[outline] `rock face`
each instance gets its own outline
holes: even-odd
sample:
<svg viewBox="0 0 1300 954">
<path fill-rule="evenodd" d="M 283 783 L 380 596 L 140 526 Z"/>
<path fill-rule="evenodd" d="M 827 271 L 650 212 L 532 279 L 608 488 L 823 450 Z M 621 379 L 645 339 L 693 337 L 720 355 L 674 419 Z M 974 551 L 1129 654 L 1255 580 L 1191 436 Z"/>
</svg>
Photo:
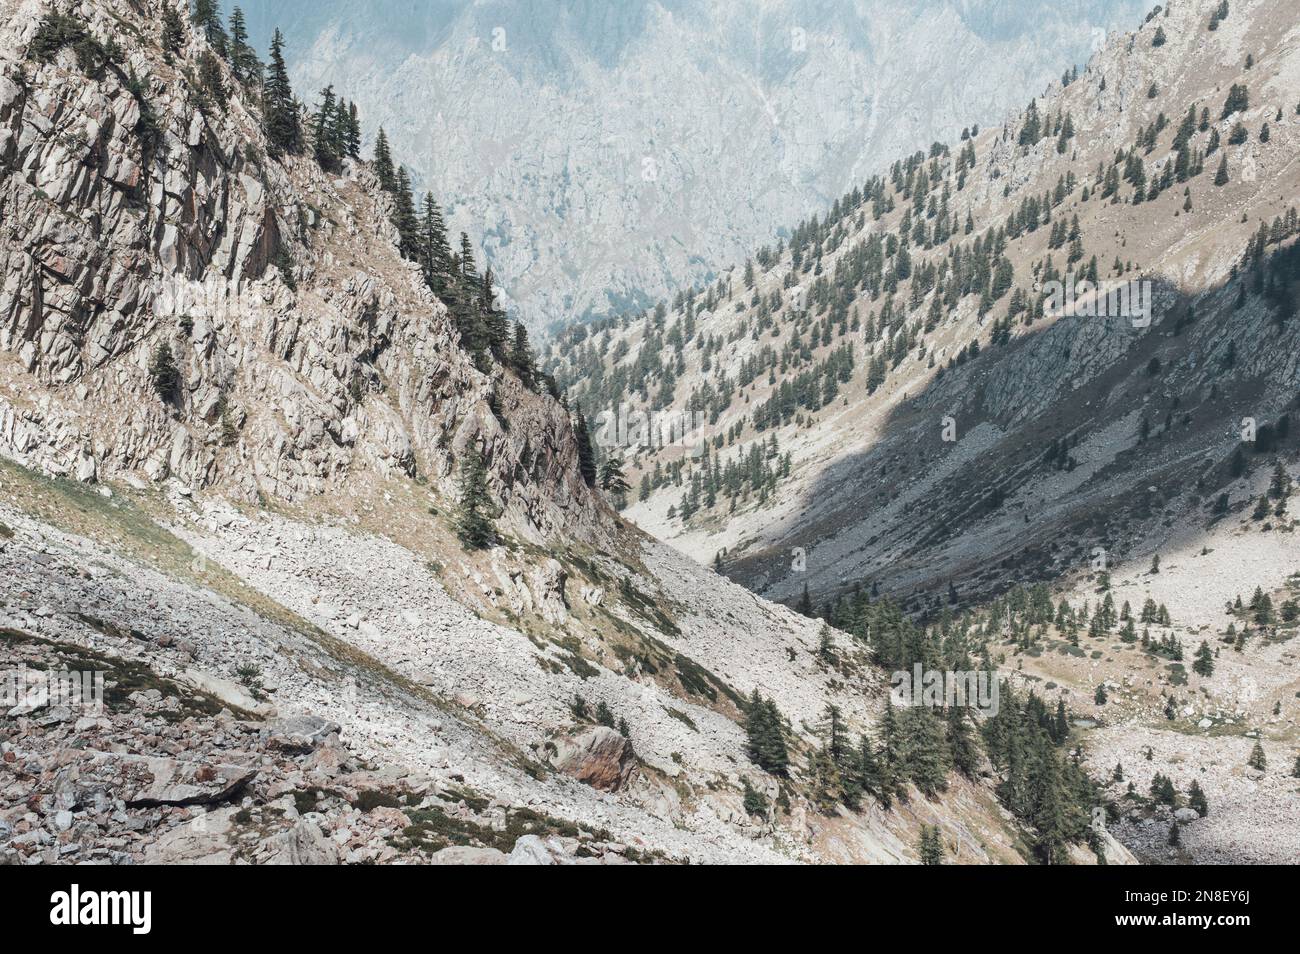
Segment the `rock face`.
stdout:
<svg viewBox="0 0 1300 954">
<path fill-rule="evenodd" d="M 603 726 L 597 726 L 560 740 L 556 745 L 557 750 L 553 763 L 556 767 L 580 781 L 604 791 L 616 792 L 625 786 L 636 766 L 636 758 L 630 742 L 616 731 Z"/>
<path fill-rule="evenodd" d="M 42 64 L 24 56 L 44 11 L 71 12 L 103 41 L 119 29 L 109 3 L 6 1 L 0 35 L 0 378 L 13 386 L 0 395 L 0 451 L 49 472 L 88 481 L 132 473 L 157 481 L 171 477 L 190 489 L 220 484 L 241 497 L 300 500 L 362 474 L 417 477 L 451 492 L 459 459 L 469 446 L 482 449 L 505 520 L 526 537 L 592 531 L 596 504 L 576 471 L 576 444 L 563 407 L 498 369 L 482 374 L 462 351 L 448 314 L 395 251 L 390 201 L 367 168 L 350 161 L 330 175 L 308 157 L 269 158 L 258 120 L 231 76 L 225 80 L 234 93 L 218 107 L 198 108 L 181 60 L 168 66 L 154 44 L 133 44 L 122 63 L 88 76 L 69 48 Z M 174 355 L 180 383 L 162 396 L 150 384 L 149 362 L 162 345 Z M 148 3 L 149 29 L 157 29 L 161 0 Z M 195 58 L 204 46 L 192 39 L 183 56 Z"/>
</svg>

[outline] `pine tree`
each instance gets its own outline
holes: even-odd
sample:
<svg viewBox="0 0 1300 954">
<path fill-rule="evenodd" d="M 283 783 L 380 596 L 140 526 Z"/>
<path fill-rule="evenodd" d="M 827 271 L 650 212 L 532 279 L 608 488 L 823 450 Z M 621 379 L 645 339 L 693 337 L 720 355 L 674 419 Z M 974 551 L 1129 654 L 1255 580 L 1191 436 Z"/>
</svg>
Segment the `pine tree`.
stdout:
<svg viewBox="0 0 1300 954">
<path fill-rule="evenodd" d="M 513 344 L 509 357 L 510 362 L 525 385 L 530 387 L 534 384 L 536 371 L 535 360 L 528 337 L 527 330 L 522 322 L 515 323 Z M 623 481 L 623 492 L 628 489 L 625 481 Z M 603 489 L 609 490 L 609 486 Z M 622 475 L 620 470 L 620 480 Z"/>
<path fill-rule="evenodd" d="M 768 805 L 766 797 L 752 786 L 747 776 L 743 778 L 743 806 L 747 815 L 766 818 Z"/>
<path fill-rule="evenodd" d="M 347 155 L 354 159 L 360 159 L 361 129 L 357 108 L 355 102 L 349 102 L 346 142 Z"/>
<path fill-rule="evenodd" d="M 947 748 L 944 737 L 942 724 L 928 706 L 913 706 L 906 709 L 902 721 L 902 746 L 906 754 L 907 771 L 910 779 L 925 796 L 930 797 L 947 788 L 946 776 L 949 768 Z"/>
<path fill-rule="evenodd" d="M 410 178 L 404 166 L 398 166 L 395 185 L 392 191 L 395 199 L 393 222 L 398 231 L 400 253 L 406 258 L 418 260 L 419 254 L 419 231 Z"/>
<path fill-rule="evenodd" d="M 479 549 L 489 547 L 495 542 L 496 532 L 492 521 L 495 508 L 488 489 L 486 465 L 480 451 L 472 449 L 461 463 L 460 492 L 455 521 L 456 532 L 462 543 L 468 549 Z"/>
<path fill-rule="evenodd" d="M 493 356 L 499 361 L 506 360 L 510 336 L 508 319 L 503 310 L 497 308 L 495 301 L 494 279 L 491 266 L 485 268 L 479 287 L 479 303 L 485 319 L 488 346 Z"/>
<path fill-rule="evenodd" d="M 960 706 L 950 706 L 948 710 L 947 723 L 947 738 L 953 767 L 968 777 L 974 777 L 979 766 L 979 750 L 970 726 L 967 721 L 964 708 Z"/>
<path fill-rule="evenodd" d="M 174 56 L 180 54 L 186 43 L 186 34 L 183 22 L 171 3 L 165 3 L 163 7 L 161 43 L 164 55 L 164 61 L 170 64 Z"/>
<path fill-rule="evenodd" d="M 375 139 L 373 165 L 381 187 L 384 191 L 394 192 L 397 182 L 394 166 L 387 137 L 384 128 L 380 127 Z"/>
<path fill-rule="evenodd" d="M 327 85 L 320 93 L 321 100 L 312 125 L 312 140 L 317 162 L 324 168 L 329 169 L 334 167 L 339 157 L 334 140 L 336 100 L 332 85 Z"/>
<path fill-rule="evenodd" d="M 578 454 L 579 469 L 583 479 L 588 487 L 595 487 L 597 472 L 594 449 L 586 421 L 580 405 L 575 408 L 575 418 L 574 425 Z"/>
<path fill-rule="evenodd" d="M 448 296 L 452 274 L 451 252 L 441 211 L 431 192 L 426 192 L 423 202 L 423 211 L 420 227 L 420 262 L 425 281 L 436 296 L 445 300 Z M 376 166 L 378 167 L 379 147 L 376 143 Z"/>
<path fill-rule="evenodd" d="M 1221 162 L 1214 179 L 1215 186 L 1223 186 L 1229 182 L 1226 152 L 1221 158 Z"/>
<path fill-rule="evenodd" d="M 240 6 L 235 6 L 230 17 L 229 33 L 230 37 L 230 60 L 235 77 L 245 84 L 254 84 L 260 80 L 262 66 L 249 41 L 245 16 Z"/>
<path fill-rule="evenodd" d="M 620 496 L 627 493 L 630 489 L 630 485 L 626 481 L 621 459 L 611 456 L 602 466 L 600 470 L 600 485 L 602 490 L 615 496 Z"/>
<path fill-rule="evenodd" d="M 292 91 L 283 54 L 284 39 L 280 31 L 276 30 L 273 36 L 270 51 L 270 62 L 263 88 L 263 121 L 264 131 L 273 154 L 294 154 L 300 152 L 302 147 L 302 133 L 298 106 Z"/>
<path fill-rule="evenodd" d="M 224 112 L 227 96 L 222 71 L 217 57 L 209 50 L 203 50 L 199 56 L 198 79 L 197 85 L 199 92 L 198 102 L 201 109 L 206 112 L 215 106 Z"/>
<path fill-rule="evenodd" d="M 154 390 L 164 402 L 169 402 L 175 397 L 180 381 L 180 374 L 169 345 L 161 342 L 153 353 L 149 367 L 149 377 Z"/>
<path fill-rule="evenodd" d="M 783 776 L 787 774 L 789 761 L 781 715 L 773 700 L 763 700 L 756 688 L 752 693 L 745 707 L 745 725 L 748 741 L 749 756 L 754 763 L 772 775 Z"/>
<path fill-rule="evenodd" d="M 1260 771 L 1266 770 L 1267 764 L 1266 754 L 1260 742 L 1257 739 L 1252 749 L 1247 763 L 1250 768 Z"/>
<path fill-rule="evenodd" d="M 939 827 L 935 825 L 922 824 L 918 850 L 921 865 L 942 865 L 945 853 Z"/>
<path fill-rule="evenodd" d="M 1195 810 L 1202 817 L 1208 816 L 1208 805 L 1205 794 L 1198 781 L 1194 779 L 1191 784 L 1188 791 L 1188 803 L 1189 807 Z"/>
<path fill-rule="evenodd" d="M 1208 645 L 1207 640 L 1202 642 L 1195 655 L 1195 660 L 1193 664 L 1193 671 L 1199 675 L 1207 678 L 1213 674 L 1214 670 L 1214 660 L 1213 651 Z"/>
</svg>

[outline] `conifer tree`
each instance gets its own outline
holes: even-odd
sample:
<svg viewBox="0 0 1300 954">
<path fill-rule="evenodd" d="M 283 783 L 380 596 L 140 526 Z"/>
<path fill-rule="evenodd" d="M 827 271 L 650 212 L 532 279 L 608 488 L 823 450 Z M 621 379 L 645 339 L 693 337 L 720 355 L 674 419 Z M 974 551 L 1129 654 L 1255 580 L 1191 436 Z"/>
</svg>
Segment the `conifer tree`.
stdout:
<svg viewBox="0 0 1300 954">
<path fill-rule="evenodd" d="M 165 402 L 169 402 L 174 398 L 180 382 L 180 373 L 175 362 L 170 346 L 165 342 L 158 345 L 151 358 L 149 369 L 150 382 L 161 399 Z"/>
<path fill-rule="evenodd" d="M 813 618 L 814 612 L 809 590 L 807 582 L 805 582 L 798 602 L 795 607 L 796 611 L 808 618 Z"/>
<path fill-rule="evenodd" d="M 392 191 L 395 198 L 393 221 L 399 233 L 399 248 L 403 257 L 418 260 L 419 254 L 419 232 L 410 178 L 404 166 L 398 166 L 395 185 Z"/>
<path fill-rule="evenodd" d="M 393 193 L 397 183 L 394 166 L 388 141 L 384 129 L 380 126 L 375 141 L 373 162 L 375 171 L 382 189 Z"/>
<path fill-rule="evenodd" d="M 312 125 L 312 142 L 317 162 L 326 170 L 334 167 L 339 156 L 334 136 L 336 119 L 336 98 L 331 84 L 320 91 L 320 103 Z"/>
<path fill-rule="evenodd" d="M 174 56 L 180 53 L 186 42 L 185 26 L 171 2 L 163 5 L 162 20 L 162 30 L 161 43 L 164 55 L 164 61 L 170 64 Z"/>
<path fill-rule="evenodd" d="M 621 459 L 617 457 L 609 457 L 602 466 L 600 470 L 600 483 L 602 490 L 616 497 L 624 495 L 631 489 L 626 480 Z"/>
<path fill-rule="evenodd" d="M 249 41 L 245 16 L 240 6 L 235 6 L 231 14 L 229 30 L 230 42 L 230 61 L 235 77 L 245 84 L 256 84 L 261 78 L 262 65 Z"/>
<path fill-rule="evenodd" d="M 292 91 L 283 54 L 284 39 L 280 31 L 276 30 L 273 36 L 270 51 L 270 61 L 263 88 L 263 121 L 264 131 L 273 155 L 300 153 L 302 146 L 302 134 L 298 106 Z"/>
<path fill-rule="evenodd" d="M 420 229 L 421 268 L 426 283 L 436 296 L 445 300 L 448 295 L 452 275 L 451 252 L 441 211 L 431 192 L 425 192 Z M 376 165 L 380 153 L 376 144 Z"/>
<path fill-rule="evenodd" d="M 773 700 L 764 700 L 755 688 L 744 709 L 749 755 L 754 763 L 771 774 L 784 777 L 788 771 L 789 757 L 780 713 Z"/>
<path fill-rule="evenodd" d="M 1207 640 L 1202 642 L 1195 655 L 1195 660 L 1193 664 L 1193 670 L 1199 675 L 1207 678 L 1213 674 L 1214 670 L 1214 660 L 1213 651 L 1208 645 Z"/>
<path fill-rule="evenodd" d="M 921 865 L 942 865 L 945 852 L 939 827 L 936 825 L 922 824 L 918 850 Z"/>
<path fill-rule="evenodd" d="M 596 482 L 597 474 L 594 449 L 590 436 L 586 419 L 579 404 L 575 409 L 575 417 L 574 426 L 578 452 L 579 469 L 583 479 L 588 487 L 594 487 Z"/>
<path fill-rule="evenodd" d="M 1208 805 L 1205 794 L 1198 781 L 1194 779 L 1191 783 L 1188 792 L 1188 803 L 1189 807 L 1195 810 L 1202 817 L 1208 816 Z"/>
<path fill-rule="evenodd" d="M 906 708 L 902 720 L 902 747 L 906 754 L 906 765 L 909 778 L 925 796 L 930 797 L 947 788 L 946 776 L 949 768 L 948 751 L 943 732 L 943 725 L 928 706 L 918 705 Z"/>
<path fill-rule="evenodd" d="M 532 387 L 535 381 L 536 370 L 534 357 L 529 340 L 527 330 L 522 322 L 516 322 L 514 330 L 514 338 L 509 357 L 510 362 L 526 386 Z M 617 493 L 625 492 L 628 488 L 625 480 L 621 480 L 623 489 Z M 620 468 L 619 475 L 621 479 L 622 473 Z M 602 486 L 605 481 L 602 476 Z M 610 490 L 607 486 L 603 489 Z"/>
<path fill-rule="evenodd" d="M 974 777 L 979 766 L 979 751 L 963 707 L 954 705 L 948 708 L 947 723 L 947 738 L 953 767 L 968 777 Z"/>
<path fill-rule="evenodd" d="M 494 505 L 488 489 L 486 466 L 481 452 L 476 448 L 470 451 L 462 461 L 460 478 L 459 499 L 455 516 L 455 527 L 458 537 L 467 549 L 482 549 L 492 545 L 497 537 L 493 523 Z"/>
<path fill-rule="evenodd" d="M 488 346 L 495 359 L 503 362 L 507 357 L 507 350 L 510 343 L 509 322 L 504 311 L 496 307 L 495 298 L 494 279 L 491 266 L 485 268 L 480 284 L 479 293 L 479 303 L 485 319 Z"/>
<path fill-rule="evenodd" d="M 1250 768 L 1260 771 L 1266 770 L 1267 764 L 1266 754 L 1260 742 L 1256 740 L 1252 749 L 1247 763 Z"/>
<path fill-rule="evenodd" d="M 1214 183 L 1217 186 L 1221 186 L 1226 185 L 1229 181 L 1226 152 L 1221 158 L 1221 162 L 1215 176 Z"/>
</svg>

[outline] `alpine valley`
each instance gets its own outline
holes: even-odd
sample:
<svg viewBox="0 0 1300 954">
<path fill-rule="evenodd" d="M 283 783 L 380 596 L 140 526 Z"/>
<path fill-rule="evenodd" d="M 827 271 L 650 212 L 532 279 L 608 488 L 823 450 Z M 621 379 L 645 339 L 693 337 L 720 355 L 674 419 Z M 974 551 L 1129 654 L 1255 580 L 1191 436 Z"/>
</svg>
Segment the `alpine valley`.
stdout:
<svg viewBox="0 0 1300 954">
<path fill-rule="evenodd" d="M 0 0 L 0 693 L 0 861 L 11 864 L 1147 863 L 1296 861 L 1299 550 L 1288 505 L 1296 462 L 1300 26 L 1288 0 L 1181 0 L 1145 15 L 1111 3 L 1042 24 L 1051 44 L 990 20 L 999 4 L 963 4 L 993 46 L 968 49 L 948 4 L 925 27 L 977 60 L 1011 35 L 1018 56 L 988 64 L 997 99 L 935 107 L 953 74 L 908 106 L 926 118 L 862 145 L 863 119 L 856 60 L 789 68 L 783 123 L 825 137 L 785 190 L 766 144 L 746 161 L 741 113 L 694 156 L 725 189 L 680 180 L 697 218 L 735 216 L 695 233 L 666 212 L 644 227 L 583 225 L 536 276 L 507 247 L 548 241 L 516 202 L 504 183 L 469 190 L 470 160 L 439 176 L 416 165 L 416 113 L 388 81 L 358 82 L 325 29 L 305 48 L 215 0 Z M 602 8 L 578 4 L 555 35 L 599 36 L 589 56 L 631 74 L 703 14 L 656 3 L 635 28 L 577 29 Z M 906 704 L 899 679 L 915 672 L 993 676 L 984 706 Z M 497 81 L 460 64 L 437 95 L 482 104 Z M 1112 14 L 1125 24 L 1076 65 L 1072 45 Z M 583 184 L 599 202 L 626 202 L 596 165 Z M 807 39 L 850 34 L 826 9 Z M 555 277 L 613 247 L 609 268 Z M 890 90 L 925 59 L 898 52 Z M 741 86 L 726 72 L 691 95 Z M 529 25 L 509 23 L 509 44 L 529 45 Z M 498 89 L 512 111 L 547 108 Z M 70 694 L 62 673 L 95 677 Z M 835 108 L 808 112 L 832 88 Z"/>
</svg>

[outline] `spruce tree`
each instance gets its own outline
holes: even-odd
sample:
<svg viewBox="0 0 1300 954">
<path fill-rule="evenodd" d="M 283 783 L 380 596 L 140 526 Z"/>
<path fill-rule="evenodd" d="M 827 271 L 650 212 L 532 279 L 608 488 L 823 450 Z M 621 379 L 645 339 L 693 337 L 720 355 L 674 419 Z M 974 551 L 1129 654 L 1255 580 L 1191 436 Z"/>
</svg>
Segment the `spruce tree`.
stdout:
<svg viewBox="0 0 1300 954">
<path fill-rule="evenodd" d="M 375 141 L 373 162 L 375 171 L 382 189 L 393 193 L 397 183 L 394 166 L 388 141 L 384 129 L 380 126 Z"/>
<path fill-rule="evenodd" d="M 966 718 L 965 710 L 960 706 L 949 706 L 947 718 L 947 738 L 953 767 L 967 777 L 974 777 L 979 766 L 979 750 L 971 728 Z"/>
<path fill-rule="evenodd" d="M 417 261 L 419 257 L 419 231 L 410 178 L 404 166 L 398 166 L 395 185 L 392 191 L 395 198 L 395 207 L 393 215 L 393 222 L 399 232 L 399 248 L 402 256 Z"/>
<path fill-rule="evenodd" d="M 939 827 L 935 825 L 922 824 L 918 850 L 921 865 L 942 865 L 945 853 Z"/>
<path fill-rule="evenodd" d="M 789 758 L 785 741 L 781 715 L 773 700 L 764 700 L 755 688 L 744 709 L 749 755 L 754 763 L 771 774 L 778 776 L 787 775 Z"/>
<path fill-rule="evenodd" d="M 480 285 L 479 294 L 480 306 L 485 318 L 488 346 L 497 361 L 506 361 L 509 342 L 509 322 L 504 311 L 496 307 L 493 272 L 490 266 L 485 268 Z"/>
<path fill-rule="evenodd" d="M 1202 817 L 1206 817 L 1208 813 L 1208 805 L 1205 794 L 1198 781 L 1194 779 L 1191 784 L 1188 791 L 1188 803 L 1189 807 L 1195 810 Z"/>
<path fill-rule="evenodd" d="M 1247 763 L 1250 768 L 1260 771 L 1265 771 L 1267 766 L 1267 761 L 1265 752 L 1260 742 L 1256 740 L 1252 749 Z"/>
<path fill-rule="evenodd" d="M 1213 674 L 1214 670 L 1214 658 L 1213 651 L 1208 645 L 1207 641 L 1203 641 L 1195 654 L 1195 660 L 1193 664 L 1193 670 L 1199 675 L 1207 678 Z"/>
<path fill-rule="evenodd" d="M 579 469 L 582 477 L 588 487 L 594 487 L 596 482 L 597 474 L 594 449 L 590 436 L 586 419 L 582 412 L 580 404 L 575 409 L 575 417 L 574 426 L 577 445 Z"/>
<path fill-rule="evenodd" d="M 312 143 L 317 161 L 324 169 L 332 169 L 339 157 L 334 139 L 336 100 L 332 83 L 320 91 L 320 103 L 312 124 Z"/>
<path fill-rule="evenodd" d="M 164 61 L 170 64 L 175 56 L 181 52 L 186 42 L 185 28 L 182 20 L 171 3 L 165 3 L 163 7 L 161 44 L 163 49 Z"/>
<path fill-rule="evenodd" d="M 421 269 L 426 283 L 437 297 L 447 300 L 452 275 L 451 252 L 441 211 L 431 192 L 424 195 L 420 232 Z M 379 151 L 376 145 L 377 165 Z"/>
<path fill-rule="evenodd" d="M 930 797 L 947 788 L 946 776 L 949 768 L 948 753 L 941 722 L 928 706 L 914 706 L 906 708 L 902 721 L 903 740 L 902 744 L 905 751 L 908 777 L 925 796 Z"/>
<path fill-rule="evenodd" d="M 510 362 L 526 386 L 532 387 L 535 382 L 536 369 L 534 356 L 530 345 L 526 327 L 522 322 L 517 322 L 515 326 L 513 343 L 509 357 Z M 619 475 L 622 485 L 622 493 L 628 489 L 620 470 Z M 602 475 L 602 486 L 605 479 Z M 608 485 L 603 488 L 609 490 Z"/>
<path fill-rule="evenodd" d="M 180 383 L 180 373 L 175 362 L 170 346 L 166 343 L 160 343 L 154 351 L 149 366 L 149 379 L 156 393 L 166 404 L 173 400 Z"/>
<path fill-rule="evenodd" d="M 459 498 L 455 520 L 456 533 L 466 549 L 482 549 L 490 546 L 495 542 L 496 536 L 493 520 L 494 506 L 488 487 L 486 466 L 481 452 L 475 448 L 468 453 L 461 464 Z"/>
<path fill-rule="evenodd" d="M 280 31 L 276 30 L 273 36 L 270 51 L 270 61 L 263 88 L 263 123 L 264 131 L 273 155 L 299 153 L 302 146 L 302 134 L 298 106 L 292 91 L 283 54 L 284 39 Z"/>
<path fill-rule="evenodd" d="M 245 16 L 240 6 L 235 6 L 230 17 L 229 33 L 230 37 L 230 60 L 234 74 L 242 83 L 253 84 L 260 80 L 262 67 L 256 53 L 249 42 Z"/>
<path fill-rule="evenodd" d="M 600 484 L 602 489 L 614 496 L 620 496 L 626 494 L 630 489 L 624 473 L 621 459 L 611 456 L 602 466 L 600 470 Z"/>
<path fill-rule="evenodd" d="M 795 607 L 796 611 L 808 618 L 814 617 L 814 611 L 809 591 L 808 584 L 805 582 L 798 602 Z"/>
<path fill-rule="evenodd" d="M 1217 186 L 1223 186 L 1229 182 L 1227 159 L 1226 153 L 1222 156 L 1220 165 L 1215 175 L 1214 184 Z"/>
</svg>

